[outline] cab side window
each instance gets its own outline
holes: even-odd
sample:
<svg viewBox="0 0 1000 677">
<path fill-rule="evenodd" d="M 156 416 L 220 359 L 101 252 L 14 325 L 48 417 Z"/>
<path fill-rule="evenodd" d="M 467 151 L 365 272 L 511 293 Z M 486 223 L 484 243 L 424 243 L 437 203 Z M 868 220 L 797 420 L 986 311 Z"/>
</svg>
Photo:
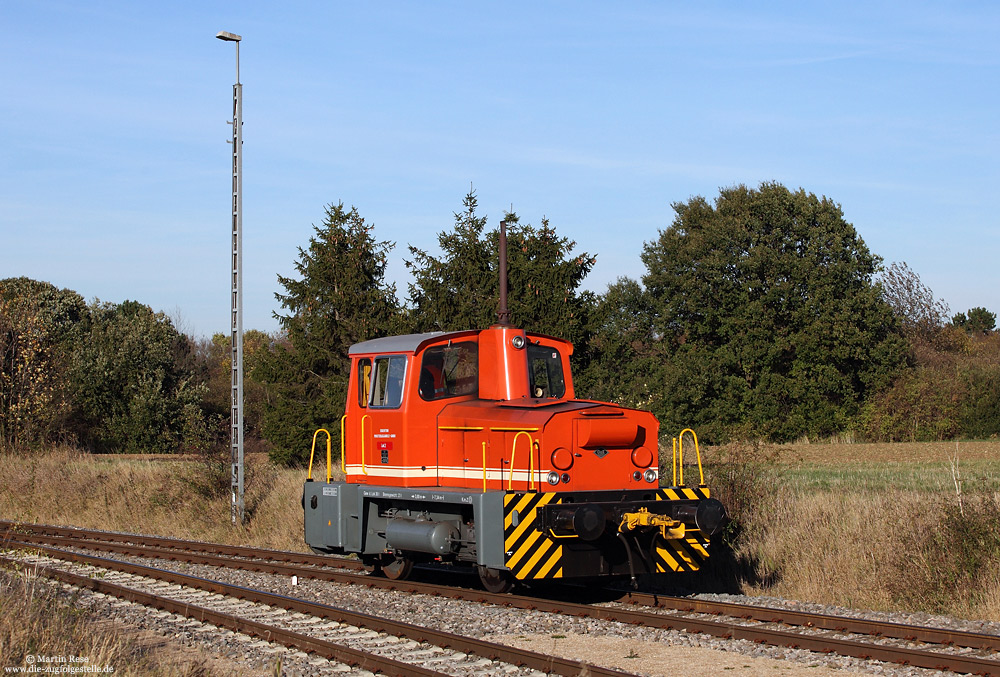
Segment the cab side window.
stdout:
<svg viewBox="0 0 1000 677">
<path fill-rule="evenodd" d="M 434 346 L 427 349 L 423 355 L 418 383 L 418 391 L 421 398 L 428 401 L 468 395 L 478 395 L 478 344 L 471 341 L 464 341 L 445 346 Z"/>
<path fill-rule="evenodd" d="M 531 343 L 528 347 L 529 378 L 532 395 L 536 398 L 560 398 L 564 396 L 566 388 L 560 353 L 556 348 Z"/>
<path fill-rule="evenodd" d="M 358 385 L 358 405 L 363 408 L 367 407 L 370 395 L 372 364 L 370 358 L 363 358 L 358 361 L 358 377 L 357 381 Z"/>
<path fill-rule="evenodd" d="M 370 402 L 370 407 L 391 408 L 397 408 L 401 405 L 404 380 L 406 369 L 407 357 L 399 354 L 394 356 L 378 357 L 374 360 Z"/>
</svg>

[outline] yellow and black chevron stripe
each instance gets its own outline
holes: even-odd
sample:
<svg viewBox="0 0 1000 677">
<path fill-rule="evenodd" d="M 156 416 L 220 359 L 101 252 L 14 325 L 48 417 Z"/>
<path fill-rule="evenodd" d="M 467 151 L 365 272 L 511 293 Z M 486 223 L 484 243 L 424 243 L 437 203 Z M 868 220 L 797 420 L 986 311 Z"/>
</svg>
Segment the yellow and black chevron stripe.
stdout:
<svg viewBox="0 0 1000 677">
<path fill-rule="evenodd" d="M 536 529 L 535 525 L 539 509 L 553 501 L 557 494 L 551 493 L 509 493 L 504 496 L 504 538 L 506 558 L 506 564 L 515 578 L 520 580 L 531 579 L 549 579 L 560 578 L 564 575 L 561 561 L 563 554 L 563 547 L 557 539 Z"/>
<path fill-rule="evenodd" d="M 658 536 L 655 540 L 653 552 L 657 573 L 695 571 L 699 569 L 708 556 L 707 548 L 709 544 L 708 539 L 698 530 L 688 532 L 684 538 L 664 540 Z M 657 500 L 689 500 L 706 499 L 710 497 L 708 487 L 670 487 L 657 490 Z"/>
<path fill-rule="evenodd" d="M 710 492 L 708 486 L 685 487 L 677 487 L 661 488 L 657 490 L 656 500 L 693 500 L 706 499 L 710 498 Z"/>
<path fill-rule="evenodd" d="M 708 544 L 707 540 L 700 536 L 700 532 L 695 531 L 695 536 L 690 536 L 680 539 L 663 540 L 658 535 L 655 540 L 655 546 L 653 550 L 656 573 L 697 571 L 708 557 L 707 548 Z"/>
<path fill-rule="evenodd" d="M 562 496 L 558 493 L 521 493 L 511 492 L 504 495 L 504 545 L 506 566 L 517 580 L 552 579 L 585 575 L 594 575 L 600 572 L 593 559 L 588 559 L 589 564 L 576 560 L 596 545 L 580 543 L 574 536 L 558 537 L 539 528 L 542 507 L 562 503 Z M 646 541 L 643 550 L 651 553 L 656 573 L 696 571 L 708 557 L 708 538 L 692 527 L 683 538 L 664 540 L 658 535 Z M 657 489 L 655 500 L 674 501 L 690 501 L 710 498 L 707 487 L 671 487 Z"/>
</svg>

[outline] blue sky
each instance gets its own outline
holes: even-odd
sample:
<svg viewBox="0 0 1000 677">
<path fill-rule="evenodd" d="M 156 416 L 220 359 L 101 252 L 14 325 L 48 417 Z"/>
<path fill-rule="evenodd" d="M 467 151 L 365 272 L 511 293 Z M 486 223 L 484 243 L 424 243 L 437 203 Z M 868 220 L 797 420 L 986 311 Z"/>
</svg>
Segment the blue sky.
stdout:
<svg viewBox="0 0 1000 677">
<path fill-rule="evenodd" d="M 0 0 L 0 277 L 28 275 L 103 301 L 138 300 L 177 318 L 182 329 L 197 336 L 228 331 L 228 279 L 231 87 L 235 77 L 235 49 L 213 37 L 221 29 L 241 34 L 241 78 L 244 90 L 244 326 L 274 331 L 276 274 L 288 275 L 328 202 L 356 205 L 381 238 L 398 243 L 388 272 L 405 298 L 407 244 L 435 251 L 437 233 L 449 229 L 471 184 L 492 224 L 512 205 L 524 221 L 536 224 L 543 218 L 599 259 L 585 286 L 598 292 L 620 276 L 641 277 L 640 250 L 673 220 L 671 203 L 699 195 L 713 199 L 720 187 L 774 180 L 837 200 L 870 248 L 887 262 L 906 261 L 954 312 L 978 305 L 1000 312 L 998 188 L 1000 184 L 1000 5 L 987 2 L 824 3 L 514 2 L 503 3 L 183 2 L 166 3 Z"/>
</svg>

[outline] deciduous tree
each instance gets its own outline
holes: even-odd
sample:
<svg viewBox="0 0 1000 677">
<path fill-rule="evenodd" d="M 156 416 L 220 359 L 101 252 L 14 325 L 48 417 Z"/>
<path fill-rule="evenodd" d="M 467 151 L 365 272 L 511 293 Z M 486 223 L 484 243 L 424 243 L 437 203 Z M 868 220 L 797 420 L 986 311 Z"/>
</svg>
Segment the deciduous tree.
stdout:
<svg viewBox="0 0 1000 677">
<path fill-rule="evenodd" d="M 647 272 L 643 279 L 654 311 L 653 329 L 669 367 L 659 376 L 664 400 L 657 412 L 668 430 L 695 424 L 711 438 L 720 439 L 737 430 L 785 441 L 803 435 L 828 435 L 848 428 L 866 394 L 888 385 L 905 357 L 905 345 L 896 320 L 874 278 L 881 259 L 872 254 L 834 201 L 799 190 L 793 193 L 778 183 L 765 183 L 755 190 L 742 185 L 722 190 L 713 205 L 700 196 L 674 205 L 676 218 L 642 253 Z"/>
<path fill-rule="evenodd" d="M 126 301 L 120 304 L 94 303 L 90 309 L 91 319 L 85 335 L 75 344 L 69 376 L 69 383 L 75 404 L 78 408 L 77 424 L 80 440 L 87 448 L 104 452 L 175 452 L 184 434 L 184 413 L 186 406 L 192 413 L 199 407 L 204 391 L 183 359 L 191 348 L 187 337 L 177 332 L 168 316 L 136 301 Z"/>
<path fill-rule="evenodd" d="M 922 282 L 918 274 L 911 269 L 905 262 L 894 262 L 885 269 L 880 278 L 885 300 L 890 306 L 908 337 L 914 337 L 933 342 L 946 321 L 949 309 L 947 303 L 942 299 L 935 299 L 932 290 Z"/>
<path fill-rule="evenodd" d="M 87 314 L 86 304 L 80 295 L 70 290 L 57 288 L 49 283 L 22 277 L 0 280 L 0 446 L 10 449 L 23 449 L 37 446 L 64 436 L 71 410 L 65 387 L 67 358 L 74 337 Z"/>
<path fill-rule="evenodd" d="M 661 391 L 662 375 L 668 366 L 662 355 L 662 349 L 653 329 L 654 315 L 650 297 L 637 281 L 626 278 L 621 278 L 607 287 L 605 293 L 596 298 L 588 314 L 589 324 L 587 351 L 589 359 L 586 367 L 575 374 L 577 394 L 588 398 L 616 402 L 625 406 L 642 409 L 662 409 L 663 395 Z"/>
</svg>

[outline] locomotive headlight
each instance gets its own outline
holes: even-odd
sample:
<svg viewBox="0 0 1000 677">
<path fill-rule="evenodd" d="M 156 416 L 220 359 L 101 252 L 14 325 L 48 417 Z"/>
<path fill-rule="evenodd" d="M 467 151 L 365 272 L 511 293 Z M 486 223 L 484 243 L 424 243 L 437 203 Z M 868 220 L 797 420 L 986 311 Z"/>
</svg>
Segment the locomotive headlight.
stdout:
<svg viewBox="0 0 1000 677">
<path fill-rule="evenodd" d="M 525 347 L 525 338 L 520 335 L 516 335 L 511 339 L 511 343 L 514 348 L 519 350 Z"/>
<path fill-rule="evenodd" d="M 657 479 L 657 471 L 651 468 L 646 470 L 644 474 L 644 479 L 649 483 L 654 483 Z"/>
<path fill-rule="evenodd" d="M 557 485 L 560 480 L 559 473 L 551 471 L 547 474 L 546 481 L 551 485 Z"/>
</svg>

